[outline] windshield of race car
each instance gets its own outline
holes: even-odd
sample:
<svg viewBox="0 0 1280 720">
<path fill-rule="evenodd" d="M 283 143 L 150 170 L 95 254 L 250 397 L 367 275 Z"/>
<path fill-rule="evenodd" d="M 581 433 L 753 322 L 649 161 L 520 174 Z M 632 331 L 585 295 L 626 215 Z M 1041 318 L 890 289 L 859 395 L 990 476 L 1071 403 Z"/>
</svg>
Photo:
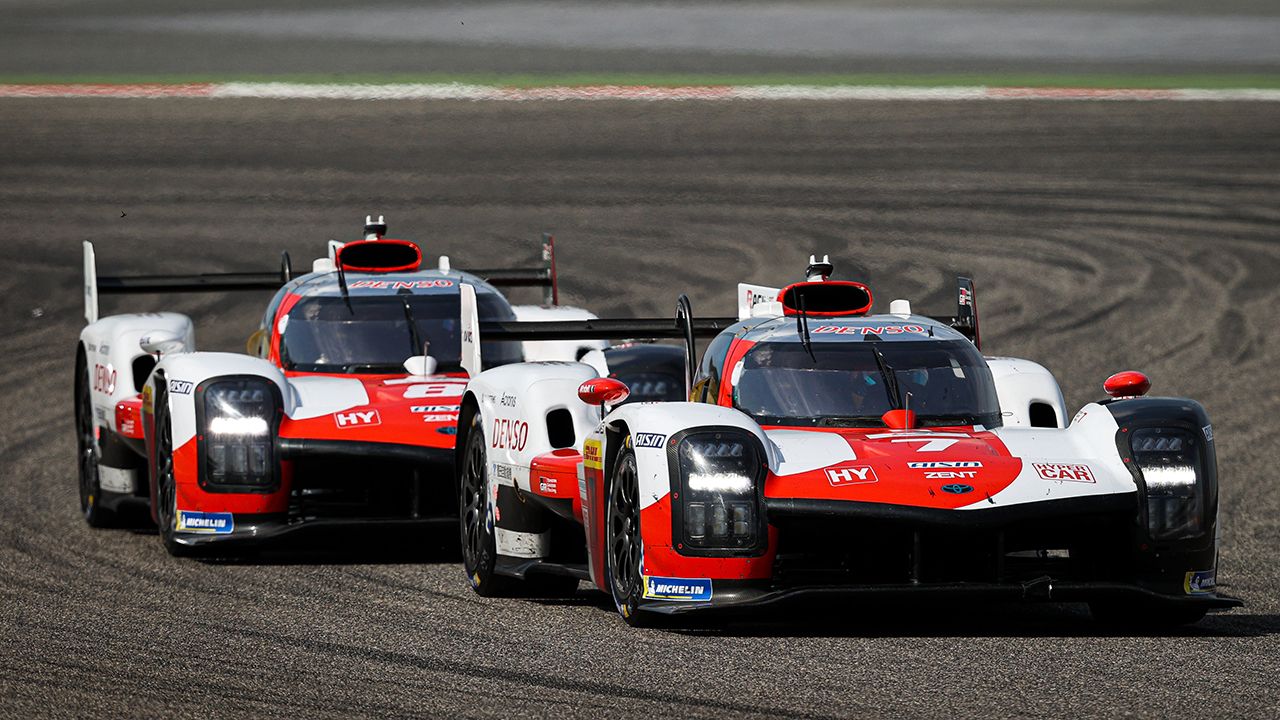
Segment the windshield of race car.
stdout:
<svg viewBox="0 0 1280 720">
<path fill-rule="evenodd" d="M 291 309 L 282 334 L 280 353 L 284 369 L 309 372 L 358 373 L 402 373 L 405 359 L 423 353 L 423 344 L 438 364 L 438 372 L 460 371 L 460 300 L 457 294 L 419 295 L 396 295 L 304 298 Z M 520 360 L 518 343 L 484 343 L 481 351 L 487 366 Z M 491 319 L 493 310 L 487 296 L 479 296 L 481 320 Z"/>
<path fill-rule="evenodd" d="M 968 425 L 973 423 L 995 428 L 1001 424 L 999 405 L 990 371 L 977 349 L 965 340 L 906 342 L 811 343 L 811 353 L 800 342 L 766 342 L 753 347 L 744 358 L 741 374 L 734 388 L 734 405 L 763 424 L 818 426 L 880 427 L 884 412 L 906 406 L 916 413 L 919 426 Z"/>
</svg>

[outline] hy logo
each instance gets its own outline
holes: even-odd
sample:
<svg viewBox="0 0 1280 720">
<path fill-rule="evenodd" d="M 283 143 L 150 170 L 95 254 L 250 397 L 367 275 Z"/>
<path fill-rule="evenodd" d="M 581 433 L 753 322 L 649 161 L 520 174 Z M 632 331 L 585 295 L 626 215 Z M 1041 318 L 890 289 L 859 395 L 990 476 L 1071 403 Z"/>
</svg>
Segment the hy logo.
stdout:
<svg viewBox="0 0 1280 720">
<path fill-rule="evenodd" d="M 337 427 L 342 428 L 348 428 L 360 426 L 371 426 L 380 424 L 380 418 L 377 409 L 365 411 L 356 411 L 335 413 L 334 416 Z"/>
<path fill-rule="evenodd" d="M 830 484 L 835 487 L 857 484 L 866 484 L 878 482 L 878 479 L 872 467 L 865 465 L 840 465 L 825 470 Z"/>
</svg>

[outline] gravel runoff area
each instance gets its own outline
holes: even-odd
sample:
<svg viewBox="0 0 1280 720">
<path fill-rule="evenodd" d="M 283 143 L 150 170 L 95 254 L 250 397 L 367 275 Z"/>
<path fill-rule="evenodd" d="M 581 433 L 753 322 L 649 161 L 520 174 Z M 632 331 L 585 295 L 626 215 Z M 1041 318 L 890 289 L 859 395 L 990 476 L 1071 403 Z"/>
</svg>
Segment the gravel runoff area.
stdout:
<svg viewBox="0 0 1280 720">
<path fill-rule="evenodd" d="M 0 234 L 7 257 L 0 280 L 7 354 L 0 380 L 0 716 L 642 716 L 1166 716 L 1211 712 L 1232 718 L 1280 715 L 1280 559 L 1273 419 L 1280 410 L 1280 346 L 1272 332 L 1280 299 L 1280 124 L 1274 104 L 1009 102 L 527 103 L 211 100 L 7 99 L 0 106 Z M 609 316 L 667 314 L 683 290 L 701 315 L 732 313 L 735 282 L 783 283 L 797 278 L 809 253 L 831 253 L 841 276 L 868 280 L 882 302 L 906 296 L 921 310 L 946 310 L 955 272 L 977 277 L 987 351 L 1040 360 L 1060 376 L 1071 409 L 1099 395 L 1102 378 L 1124 367 L 1147 371 L 1157 392 L 1202 398 L 1213 418 L 1221 462 L 1223 537 L 1221 585 L 1248 605 L 1168 636 L 1100 632 L 1078 606 L 933 606 L 887 610 L 852 606 L 832 616 L 772 617 L 697 630 L 631 631 L 586 584 L 571 601 L 481 600 L 468 589 L 447 534 L 356 545 L 317 537 L 310 549 L 222 563 L 172 559 L 146 528 L 92 531 L 77 516 L 72 421 L 72 359 L 81 319 L 80 240 L 94 239 L 103 273 L 271 269 L 284 249 L 299 263 L 322 252 L 326 238 L 352 238 L 369 212 L 386 214 L 394 231 L 463 266 L 528 263 L 542 230 L 557 232 L 565 299 Z M 265 295 L 108 298 L 103 310 L 177 309 L 195 317 L 202 348 L 236 350 L 256 325 Z"/>
</svg>

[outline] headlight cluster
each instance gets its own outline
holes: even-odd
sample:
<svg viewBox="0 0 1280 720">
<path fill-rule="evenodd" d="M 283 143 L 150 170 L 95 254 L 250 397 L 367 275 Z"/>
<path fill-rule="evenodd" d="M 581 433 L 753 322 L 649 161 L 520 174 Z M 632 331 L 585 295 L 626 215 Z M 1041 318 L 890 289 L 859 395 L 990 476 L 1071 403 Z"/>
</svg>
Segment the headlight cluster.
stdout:
<svg viewBox="0 0 1280 720">
<path fill-rule="evenodd" d="M 743 550 L 754 548 L 760 539 L 759 493 L 757 489 L 763 467 L 754 438 L 739 432 L 705 432 L 686 436 L 679 444 L 677 454 L 683 493 L 677 507 L 683 512 L 676 526 L 683 538 L 676 538 L 688 548 Z"/>
<path fill-rule="evenodd" d="M 274 487 L 277 473 L 274 446 L 274 429 L 280 405 L 278 388 L 270 381 L 259 378 L 222 379 L 200 386 L 198 402 L 202 417 L 203 445 L 201 482 L 222 490 L 268 490 Z"/>
<path fill-rule="evenodd" d="M 1202 491 L 1198 480 L 1201 457 L 1196 438 L 1190 431 L 1174 428 L 1144 428 L 1133 431 L 1130 442 L 1133 457 L 1141 472 L 1146 488 L 1148 526 L 1151 537 L 1156 540 L 1177 539 L 1195 536 L 1201 532 L 1203 524 Z"/>
</svg>

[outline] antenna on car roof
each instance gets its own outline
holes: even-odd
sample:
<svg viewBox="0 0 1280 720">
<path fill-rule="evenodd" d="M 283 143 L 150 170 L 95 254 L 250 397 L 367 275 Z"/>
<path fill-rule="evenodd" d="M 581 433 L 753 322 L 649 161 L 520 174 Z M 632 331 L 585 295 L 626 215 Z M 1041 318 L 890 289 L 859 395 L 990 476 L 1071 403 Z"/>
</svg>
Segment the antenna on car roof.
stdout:
<svg viewBox="0 0 1280 720">
<path fill-rule="evenodd" d="M 815 255 L 810 255 L 809 260 L 809 264 L 805 272 L 806 281 L 811 282 L 819 282 L 826 281 L 834 272 L 834 266 L 831 262 L 828 255 L 824 255 L 822 261 L 818 262 Z"/>
<path fill-rule="evenodd" d="M 387 234 L 387 225 L 383 215 L 379 215 L 375 223 L 372 215 L 367 215 L 364 227 L 364 240 L 380 240 Z"/>
<path fill-rule="evenodd" d="M 799 302 L 797 318 L 797 331 L 800 336 L 802 344 L 810 356 L 812 361 L 816 364 L 816 356 L 812 348 L 812 344 L 809 330 L 804 295 L 800 294 L 798 297 Z"/>
</svg>

